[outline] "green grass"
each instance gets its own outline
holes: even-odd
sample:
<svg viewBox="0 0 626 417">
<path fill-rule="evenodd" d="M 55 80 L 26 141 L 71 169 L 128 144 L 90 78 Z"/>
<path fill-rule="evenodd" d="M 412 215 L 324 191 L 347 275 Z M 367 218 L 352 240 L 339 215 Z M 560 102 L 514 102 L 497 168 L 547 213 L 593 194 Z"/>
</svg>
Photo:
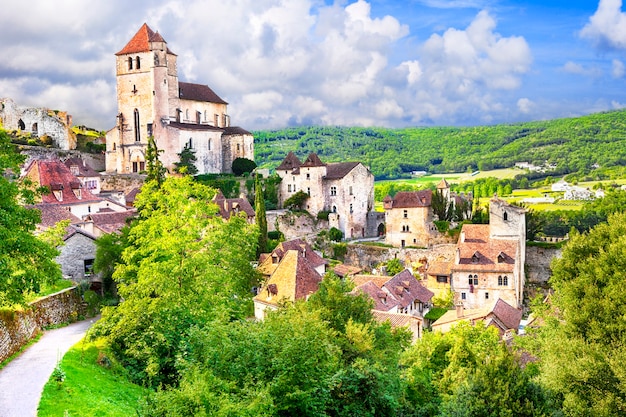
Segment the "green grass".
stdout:
<svg viewBox="0 0 626 417">
<path fill-rule="evenodd" d="M 77 344 L 69 350 L 60 363 L 60 367 L 67 377 L 60 383 L 51 378 L 44 388 L 38 411 L 37 417 L 57 416 L 70 417 L 76 416 L 87 417 L 107 417 L 118 416 L 123 417 L 137 415 L 137 410 L 141 401 L 150 391 L 128 381 L 122 368 L 108 360 L 103 343 L 99 341 L 88 343 L 83 341 Z"/>
</svg>

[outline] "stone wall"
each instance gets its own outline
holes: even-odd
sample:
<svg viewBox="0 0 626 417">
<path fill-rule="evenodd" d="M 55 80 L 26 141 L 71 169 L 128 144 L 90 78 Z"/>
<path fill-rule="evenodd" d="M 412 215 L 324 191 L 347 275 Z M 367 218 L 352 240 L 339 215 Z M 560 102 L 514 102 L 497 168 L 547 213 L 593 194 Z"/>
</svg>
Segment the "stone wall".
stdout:
<svg viewBox="0 0 626 417">
<path fill-rule="evenodd" d="M 27 159 L 24 165 L 25 168 L 32 160 L 45 160 L 58 159 L 64 161 L 70 158 L 81 158 L 88 165 L 96 171 L 103 171 L 105 167 L 104 155 L 100 154 L 91 154 L 73 150 L 65 150 L 54 148 L 48 148 L 36 146 L 32 146 L 20 145 L 20 152 L 26 155 Z"/>
<path fill-rule="evenodd" d="M 347 247 L 347 253 L 344 259 L 346 264 L 358 266 L 370 271 L 376 267 L 379 263 L 395 258 L 400 259 L 406 267 L 410 267 L 414 263 L 418 262 L 425 258 L 430 262 L 449 262 L 454 260 L 455 244 L 448 244 L 434 245 L 431 249 L 399 248 L 392 248 L 361 244 L 349 244 Z"/>
<path fill-rule="evenodd" d="M 525 266 L 526 278 L 527 283 L 544 284 L 548 281 L 551 275 L 550 265 L 553 259 L 562 257 L 562 249 L 548 248 L 544 248 L 533 246 L 526 246 L 526 262 Z"/>
<path fill-rule="evenodd" d="M 121 191 L 126 194 L 135 188 L 139 188 L 143 185 L 146 175 L 132 174 L 108 175 L 104 174 L 101 178 L 101 191 L 105 192 L 110 191 Z"/>
<path fill-rule="evenodd" d="M 75 321 L 79 315 L 83 314 L 81 297 L 76 286 L 40 299 L 32 303 L 30 309 L 18 311 L 2 311 L 0 315 L 0 363 L 16 352 L 42 329 L 47 326 Z"/>
<path fill-rule="evenodd" d="M 329 226 L 328 221 L 318 219 L 307 213 L 301 212 L 293 212 L 286 210 L 273 210 L 266 213 L 268 227 L 268 231 L 280 230 L 287 240 L 304 237 L 304 238 L 316 235 L 322 230 L 328 230 Z"/>
</svg>

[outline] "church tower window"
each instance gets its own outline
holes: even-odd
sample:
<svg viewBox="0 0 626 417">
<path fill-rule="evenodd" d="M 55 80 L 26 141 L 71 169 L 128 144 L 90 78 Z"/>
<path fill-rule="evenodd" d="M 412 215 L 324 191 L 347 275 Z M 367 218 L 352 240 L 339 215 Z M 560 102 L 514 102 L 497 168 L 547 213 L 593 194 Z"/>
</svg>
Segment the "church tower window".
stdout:
<svg viewBox="0 0 626 417">
<path fill-rule="evenodd" d="M 139 113 L 138 109 L 134 109 L 134 125 L 135 141 L 138 142 L 140 141 L 140 124 Z"/>
<path fill-rule="evenodd" d="M 140 61 L 140 57 L 138 55 L 136 58 L 136 69 L 140 69 L 141 67 Z"/>
<path fill-rule="evenodd" d="M 129 57 L 128 60 L 128 69 L 131 70 L 133 69 L 133 61 L 132 57 Z"/>
</svg>

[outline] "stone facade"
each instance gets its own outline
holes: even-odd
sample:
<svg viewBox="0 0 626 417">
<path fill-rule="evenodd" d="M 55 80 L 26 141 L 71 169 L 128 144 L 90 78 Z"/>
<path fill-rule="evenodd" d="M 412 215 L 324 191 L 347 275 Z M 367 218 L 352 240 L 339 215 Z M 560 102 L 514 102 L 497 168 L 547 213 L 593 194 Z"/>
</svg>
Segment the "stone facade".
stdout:
<svg viewBox="0 0 626 417">
<path fill-rule="evenodd" d="M 438 233 L 433 221 L 433 211 L 431 206 L 432 196 L 432 190 L 423 190 L 415 192 L 398 192 L 394 198 L 386 197 L 383 203 L 384 204 L 386 220 L 386 235 L 385 242 L 395 247 L 404 247 L 408 246 L 419 247 L 427 247 L 431 245 L 433 239 L 437 237 Z"/>
<path fill-rule="evenodd" d="M 55 260 L 61 267 L 63 275 L 69 278 L 77 284 L 86 279 L 97 280 L 91 271 L 95 257 L 96 251 L 95 236 L 80 228 L 70 226 L 67 230 L 71 231 L 64 237 L 64 244 L 59 249 L 60 253 Z"/>
<path fill-rule="evenodd" d="M 162 151 L 159 158 L 166 168 L 172 170 L 179 159 L 178 155 L 187 145 L 196 153 L 198 173 L 231 173 L 232 161 L 238 157 L 254 160 L 253 136 L 247 130 L 231 126 L 226 103 L 207 86 L 179 81 L 177 70 L 177 57 L 168 47 L 164 39 L 144 24 L 124 48 L 116 54 L 116 70 L 118 113 L 116 126 L 107 132 L 106 172 L 120 174 L 137 173 L 145 170 L 147 142 L 150 136 L 154 137 L 158 149 Z"/>
<path fill-rule="evenodd" d="M 54 146 L 64 150 L 76 149 L 76 137 L 71 130 L 72 122 L 72 117 L 65 112 L 43 108 L 22 107 L 17 105 L 9 98 L 0 99 L 0 124 L 6 130 L 14 130 L 29 133 L 33 136 L 38 137 L 48 136 L 52 139 Z"/>
<path fill-rule="evenodd" d="M 323 211 L 329 211 L 329 227 L 335 227 L 342 231 L 346 239 L 351 239 L 365 237 L 372 228 L 368 226 L 368 217 L 374 206 L 374 178 L 369 169 L 359 162 L 332 163 L 328 164 L 324 163 L 313 153 L 302 163 L 291 151 L 283 162 L 275 170 L 282 180 L 279 187 L 279 206 L 283 206 L 285 201 L 300 190 L 310 195 L 306 202 L 306 210 L 314 216 Z"/>
<path fill-rule="evenodd" d="M 0 317 L 0 363 L 16 352 L 38 332 L 47 326 L 75 321 L 83 312 L 82 301 L 77 289 L 74 287 L 43 298 L 31 304 L 31 309 L 17 311 L 5 313 Z"/>
</svg>

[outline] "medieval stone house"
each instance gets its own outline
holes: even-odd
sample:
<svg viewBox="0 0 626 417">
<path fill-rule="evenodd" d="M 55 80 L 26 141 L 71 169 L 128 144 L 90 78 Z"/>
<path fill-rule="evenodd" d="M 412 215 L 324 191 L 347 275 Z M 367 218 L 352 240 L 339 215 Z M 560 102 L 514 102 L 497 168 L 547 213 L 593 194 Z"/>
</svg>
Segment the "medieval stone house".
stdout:
<svg viewBox="0 0 626 417">
<path fill-rule="evenodd" d="M 493 304 L 494 300 L 502 299 L 515 308 L 522 306 L 525 277 L 524 273 L 526 232 L 525 211 L 522 207 L 513 206 L 500 199 L 495 198 L 490 201 L 489 212 L 489 225 L 467 224 L 463 225 L 457 245 L 455 262 L 452 266 L 452 288 L 455 294 L 455 302 L 466 308 L 481 308 Z"/>
<path fill-rule="evenodd" d="M 323 163 L 316 154 L 311 153 L 303 163 L 291 151 L 276 169 L 277 174 L 282 178 L 279 189 L 279 206 L 283 206 L 284 202 L 298 191 L 303 191 L 309 195 L 304 208 L 314 216 L 320 212 L 329 211 L 329 227 L 336 227 L 344 233 L 344 237 L 348 239 L 363 237 L 368 234 L 368 214 L 373 210 L 374 202 L 374 177 L 369 169 L 360 162 Z"/>
<path fill-rule="evenodd" d="M 239 157 L 254 160 L 253 135 L 242 128 L 231 126 L 226 103 L 209 86 L 179 81 L 177 70 L 177 55 L 170 50 L 162 36 L 144 24 L 130 41 L 116 55 L 116 70 L 118 113 L 116 126 L 107 132 L 106 173 L 136 173 L 146 170 L 146 150 L 149 136 L 154 136 L 158 149 L 163 151 L 158 158 L 170 171 L 179 160 L 179 153 L 187 146 L 193 150 L 197 159 L 196 165 L 199 174 L 232 172 L 232 161 Z"/>
<path fill-rule="evenodd" d="M 404 247 L 408 246 L 421 247 L 428 247 L 431 239 L 436 236 L 437 230 L 433 221 L 433 213 L 431 205 L 432 201 L 432 190 L 422 190 L 414 192 L 399 192 L 392 198 L 388 195 L 383 202 L 386 219 L 386 235 L 385 242 L 395 247 Z"/>
</svg>

